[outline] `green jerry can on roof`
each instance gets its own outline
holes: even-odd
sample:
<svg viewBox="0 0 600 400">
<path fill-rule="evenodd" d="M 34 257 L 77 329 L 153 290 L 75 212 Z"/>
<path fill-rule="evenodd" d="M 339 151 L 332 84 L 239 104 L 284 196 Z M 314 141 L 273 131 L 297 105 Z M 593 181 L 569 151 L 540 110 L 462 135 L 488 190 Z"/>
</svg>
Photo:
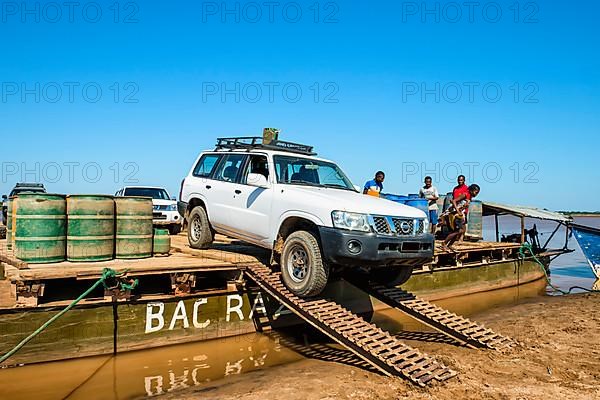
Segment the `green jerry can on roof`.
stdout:
<svg viewBox="0 0 600 400">
<path fill-rule="evenodd" d="M 66 252 L 66 200 L 64 195 L 40 193 L 22 193 L 11 199 L 11 222 L 12 226 L 11 237 L 15 257 L 28 263 L 50 263 L 64 261 Z"/>
<path fill-rule="evenodd" d="M 152 199 L 149 197 L 125 196 L 125 197 L 115 197 L 116 211 L 116 258 L 121 259 L 135 259 L 151 257 L 153 246 L 153 208 Z"/>
<path fill-rule="evenodd" d="M 69 195 L 67 199 L 67 215 L 68 219 L 67 230 L 67 260 L 74 262 L 84 262 L 105 261 L 113 259 L 114 249 L 115 206 L 113 197 L 106 195 Z"/>
</svg>

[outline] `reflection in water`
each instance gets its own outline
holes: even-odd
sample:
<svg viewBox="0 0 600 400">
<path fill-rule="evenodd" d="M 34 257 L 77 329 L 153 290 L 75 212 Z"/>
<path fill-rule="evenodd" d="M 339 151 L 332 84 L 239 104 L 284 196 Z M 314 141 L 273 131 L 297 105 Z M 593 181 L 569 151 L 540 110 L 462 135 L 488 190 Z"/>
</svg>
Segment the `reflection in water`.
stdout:
<svg viewBox="0 0 600 400">
<path fill-rule="evenodd" d="M 129 399 L 139 397 L 150 397 L 194 386 L 199 387 L 229 376 L 300 360 L 304 357 L 344 363 L 364 368 L 369 366 L 341 347 L 330 343 L 327 339 L 309 329 L 296 329 L 262 334 L 257 333 L 227 338 L 119 354 L 114 357 L 101 356 L 25 366 L 0 370 L 0 398 L 45 400 L 50 399 Z M 526 298 L 544 294 L 545 282 L 540 280 L 521 286 L 436 301 L 437 304 L 454 312 L 467 316 L 504 304 L 512 304 Z M 374 314 L 373 322 L 403 339 L 450 343 L 446 337 L 436 332 L 429 332 L 425 327 L 398 311 L 388 309 Z"/>
<path fill-rule="evenodd" d="M 0 371 L 0 398 L 21 399 L 88 399 L 92 398 L 115 399 L 125 399 L 143 396 L 153 396 L 189 387 L 202 385 L 212 381 L 266 367 L 299 360 L 303 357 L 295 351 L 281 345 L 279 339 L 256 333 L 240 336 L 119 354 L 114 357 L 101 356 L 24 366 Z"/>
</svg>

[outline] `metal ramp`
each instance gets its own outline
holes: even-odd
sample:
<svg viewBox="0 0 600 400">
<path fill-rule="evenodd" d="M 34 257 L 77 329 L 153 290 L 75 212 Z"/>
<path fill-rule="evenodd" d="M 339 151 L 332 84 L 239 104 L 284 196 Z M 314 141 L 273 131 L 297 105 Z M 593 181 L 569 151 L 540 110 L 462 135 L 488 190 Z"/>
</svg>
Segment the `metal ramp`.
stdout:
<svg viewBox="0 0 600 400">
<path fill-rule="evenodd" d="M 349 311 L 333 301 L 322 299 L 303 299 L 292 294 L 283 284 L 280 274 L 263 265 L 251 265 L 245 271 L 246 275 L 256 283 L 263 290 L 286 306 L 290 310 L 317 329 L 348 349 L 386 375 L 403 377 L 420 386 L 425 386 L 436 381 L 444 381 L 458 374 L 434 359 L 405 344 L 391 335 Z"/>
<path fill-rule="evenodd" d="M 375 298 L 392 307 L 400 310 L 417 320 L 441 332 L 459 342 L 473 348 L 487 348 L 495 350 L 507 350 L 517 345 L 513 339 L 499 334 L 481 325 L 417 297 L 413 294 L 398 288 L 389 288 L 382 285 L 369 285 L 358 280 L 350 280 L 351 283 Z"/>
</svg>

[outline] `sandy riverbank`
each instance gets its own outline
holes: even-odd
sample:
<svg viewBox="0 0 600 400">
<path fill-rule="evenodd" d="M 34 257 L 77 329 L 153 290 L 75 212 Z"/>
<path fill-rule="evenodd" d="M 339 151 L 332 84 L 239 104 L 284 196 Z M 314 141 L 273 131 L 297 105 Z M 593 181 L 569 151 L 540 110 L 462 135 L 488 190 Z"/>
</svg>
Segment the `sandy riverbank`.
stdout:
<svg viewBox="0 0 600 400">
<path fill-rule="evenodd" d="M 600 294 L 584 294 L 571 296 L 538 298 L 528 303 L 498 308 L 472 318 L 523 343 L 523 347 L 504 354 L 486 350 L 474 350 L 438 342 L 407 341 L 412 345 L 434 356 L 459 372 L 459 376 L 443 384 L 424 389 L 417 388 L 400 379 L 387 377 L 356 367 L 333 362 L 309 359 L 279 367 L 259 371 L 212 383 L 212 385 L 169 394 L 160 399 L 222 399 L 231 398 L 252 400 L 277 399 L 394 399 L 398 398 L 455 400 L 470 399 L 599 399 L 600 393 Z"/>
</svg>

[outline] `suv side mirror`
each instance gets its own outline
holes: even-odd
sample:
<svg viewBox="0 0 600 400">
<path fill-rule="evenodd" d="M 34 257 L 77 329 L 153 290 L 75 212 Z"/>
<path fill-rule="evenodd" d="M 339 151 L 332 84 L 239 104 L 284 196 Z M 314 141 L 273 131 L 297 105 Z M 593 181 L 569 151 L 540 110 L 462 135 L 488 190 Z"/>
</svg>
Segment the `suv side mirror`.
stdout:
<svg viewBox="0 0 600 400">
<path fill-rule="evenodd" d="M 171 200 L 175 201 L 178 199 L 174 196 L 171 196 Z"/>
<path fill-rule="evenodd" d="M 266 177 L 262 174 L 254 173 L 249 173 L 247 179 L 247 184 L 251 186 L 263 188 L 269 188 L 270 186 L 268 182 Z"/>
</svg>

